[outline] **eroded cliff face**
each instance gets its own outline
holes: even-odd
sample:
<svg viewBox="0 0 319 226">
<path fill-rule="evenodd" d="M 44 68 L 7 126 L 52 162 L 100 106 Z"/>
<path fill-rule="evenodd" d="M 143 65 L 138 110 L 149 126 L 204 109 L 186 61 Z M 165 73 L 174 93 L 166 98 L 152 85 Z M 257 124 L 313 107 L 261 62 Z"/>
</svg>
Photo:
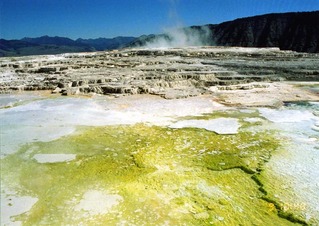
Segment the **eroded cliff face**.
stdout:
<svg viewBox="0 0 319 226">
<path fill-rule="evenodd" d="M 66 54 L 51 56 L 41 56 L 10 58 L 1 58 L 0 63 L 0 92 L 7 93 L 16 90 L 51 90 L 55 93 L 61 93 L 65 95 L 93 93 L 109 95 L 148 94 L 155 94 L 167 98 L 179 98 L 198 95 L 211 92 L 211 87 L 216 86 L 218 90 L 241 89 L 250 89 L 257 86 L 249 83 L 253 82 L 291 80 L 319 81 L 318 55 L 283 51 L 276 48 L 258 48 L 220 47 L 188 47 L 186 48 L 154 49 L 126 49 L 118 51 L 88 53 Z"/>
</svg>

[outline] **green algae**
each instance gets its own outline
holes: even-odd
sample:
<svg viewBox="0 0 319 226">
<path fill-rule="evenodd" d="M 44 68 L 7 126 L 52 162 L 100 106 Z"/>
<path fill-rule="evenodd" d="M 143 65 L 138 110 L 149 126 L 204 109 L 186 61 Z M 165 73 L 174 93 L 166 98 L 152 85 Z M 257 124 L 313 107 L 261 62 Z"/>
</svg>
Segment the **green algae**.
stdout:
<svg viewBox="0 0 319 226">
<path fill-rule="evenodd" d="M 38 142 L 23 146 L 20 151 L 1 160 L 3 180 L 6 185 L 24 195 L 30 195 L 40 199 L 28 213 L 19 215 L 15 219 L 23 221 L 24 225 L 82 225 L 198 225 L 292 225 L 294 223 L 278 216 L 278 210 L 274 204 L 263 199 L 264 194 L 260 189 L 260 185 L 253 180 L 250 175 L 261 170 L 263 164 L 279 146 L 279 141 L 272 132 L 249 132 L 241 129 L 237 135 L 220 135 L 201 129 L 174 129 L 139 124 L 130 126 L 82 127 L 74 134 L 49 142 Z M 79 211 L 75 208 L 81 200 L 85 192 L 92 189 L 120 195 L 124 200 L 105 214 L 93 215 L 84 210 Z M 76 154 L 76 160 L 68 162 L 40 164 L 33 158 L 34 154 L 53 154 L 51 153 Z"/>
<path fill-rule="evenodd" d="M 308 209 L 308 205 L 304 202 L 294 199 L 295 195 L 294 190 L 291 186 L 290 182 L 283 177 L 269 170 L 266 170 L 254 175 L 253 179 L 260 185 L 260 189 L 263 193 L 262 199 L 270 203 L 273 203 L 277 210 L 279 216 L 293 222 L 303 225 L 317 225 L 318 221 L 314 218 L 310 218 L 306 219 L 304 212 Z M 282 149 L 281 152 L 285 152 Z"/>
<path fill-rule="evenodd" d="M 236 109 L 231 109 L 216 111 L 213 112 L 215 113 L 208 113 L 198 116 L 188 116 L 184 118 L 188 119 L 207 119 L 205 120 L 211 119 L 215 119 L 223 117 L 227 117 L 241 119 L 247 117 L 260 117 L 259 112 L 255 109 L 247 108 L 249 109 L 244 108 L 240 110 Z"/>
<path fill-rule="evenodd" d="M 261 117 L 257 109 L 251 108 L 244 108 L 240 110 L 236 109 L 230 109 L 224 110 L 214 111 L 214 113 L 208 113 L 198 116 L 191 116 L 181 117 L 180 120 L 209 120 L 221 118 L 236 118 L 239 122 L 241 126 L 240 129 L 243 130 L 247 128 L 251 128 L 251 126 L 261 126 L 265 118 Z M 251 122 L 247 122 L 246 119 L 249 118 L 255 118 L 260 120 L 261 121 Z"/>
<path fill-rule="evenodd" d="M 293 197 L 293 189 L 289 188 L 285 183 L 284 179 L 277 176 L 267 171 L 263 171 L 259 174 L 255 174 L 253 178 L 260 186 L 259 190 L 263 193 L 262 199 L 268 202 L 273 204 L 276 208 L 278 212 L 278 216 L 279 216 L 288 220 L 291 222 L 297 223 L 303 225 L 316 225 L 316 220 L 312 218 L 306 220 L 305 222 L 305 217 L 302 213 L 309 207 L 303 202 L 297 201 L 291 197 Z M 288 199 L 286 198 L 292 196 Z"/>
<path fill-rule="evenodd" d="M 15 101 L 14 99 L 12 104 L 11 102 L 5 105 L 1 106 L 0 105 L 0 110 L 2 109 L 6 109 L 13 108 L 29 104 L 30 103 L 47 99 L 54 99 L 61 98 L 61 97 L 49 94 L 49 92 L 45 91 L 28 91 L 26 95 L 27 95 L 27 98 L 25 99 L 18 99 L 20 95 L 24 95 L 19 92 L 15 92 L 7 95 L 11 95 L 17 98 L 16 99 Z"/>
</svg>

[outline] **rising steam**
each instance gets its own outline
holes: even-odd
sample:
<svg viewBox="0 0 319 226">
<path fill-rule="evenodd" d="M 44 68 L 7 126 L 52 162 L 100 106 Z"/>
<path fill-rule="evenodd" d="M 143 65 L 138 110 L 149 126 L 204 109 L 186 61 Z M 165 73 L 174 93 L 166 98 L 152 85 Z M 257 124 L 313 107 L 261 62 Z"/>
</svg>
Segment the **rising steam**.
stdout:
<svg viewBox="0 0 319 226">
<path fill-rule="evenodd" d="M 168 0 L 169 6 L 169 11 L 168 16 L 171 23 L 170 28 L 164 28 L 164 33 L 160 35 L 149 36 L 142 45 L 143 46 L 149 48 L 164 48 L 175 47 L 196 46 L 200 46 L 211 45 L 210 41 L 211 39 L 211 32 L 208 26 L 201 26 L 182 28 L 184 27 L 182 22 L 177 11 L 179 0 Z"/>
<path fill-rule="evenodd" d="M 173 28 L 167 29 L 165 33 L 161 35 L 154 36 L 145 42 L 144 46 L 150 48 L 158 48 L 162 47 L 166 48 L 170 47 L 174 47 L 197 46 L 202 46 L 211 45 L 210 41 L 211 39 L 211 32 L 208 26 L 202 26 L 201 27 L 191 28 Z"/>
</svg>

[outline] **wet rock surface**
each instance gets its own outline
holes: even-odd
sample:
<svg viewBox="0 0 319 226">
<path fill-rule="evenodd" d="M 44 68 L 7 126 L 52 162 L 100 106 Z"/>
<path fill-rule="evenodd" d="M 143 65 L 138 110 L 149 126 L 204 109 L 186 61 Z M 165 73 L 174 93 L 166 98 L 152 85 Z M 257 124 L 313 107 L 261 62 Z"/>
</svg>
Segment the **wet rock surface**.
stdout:
<svg viewBox="0 0 319 226">
<path fill-rule="evenodd" d="M 211 92 L 211 87 L 215 87 L 219 90 L 245 90 L 257 87 L 248 84 L 254 82 L 290 80 L 295 81 L 319 81 L 319 59 L 317 54 L 298 53 L 290 51 L 281 51 L 276 48 L 268 48 L 262 49 L 254 48 L 220 47 L 189 47 L 187 48 L 157 49 L 128 49 L 104 52 L 63 54 L 52 56 L 41 56 L 6 58 L 0 58 L 0 93 L 7 93 L 17 90 L 50 90 L 54 93 L 60 93 L 64 95 L 70 95 L 92 93 L 110 95 L 153 94 L 169 99 L 188 97 Z"/>
<path fill-rule="evenodd" d="M 107 52 L 19 58 L 1 58 L 0 91 L 14 93 L 0 95 L 1 141 L 1 224 L 52 225 L 249 225 L 318 225 L 318 146 L 318 93 L 317 56 L 269 49 L 221 48 L 197 48 L 150 50 L 135 49 Z M 104 94 L 81 98 L 73 96 L 87 93 Z M 51 90 L 47 92 L 13 92 L 15 90 Z M 283 104 L 287 101 L 308 100 L 299 104 L 289 103 Z M 304 83 L 280 80 L 303 80 L 313 81 Z M 280 107 L 279 109 L 260 108 L 260 106 Z M 121 98 L 103 95 L 125 96 Z"/>
<path fill-rule="evenodd" d="M 90 98 L 83 98 L 55 95 L 50 97 L 37 95 L 33 92 L 1 95 L 0 116 L 2 124 L 1 162 L 1 224 L 45 225 L 56 225 L 207 225 L 318 225 L 319 218 L 317 209 L 318 197 L 318 132 L 311 129 L 319 122 L 314 113 L 319 111 L 317 102 L 308 103 L 304 106 L 286 106 L 282 109 L 227 107 L 213 101 L 211 95 L 169 100 L 152 95 L 134 95 L 118 98 L 96 95 Z"/>
</svg>

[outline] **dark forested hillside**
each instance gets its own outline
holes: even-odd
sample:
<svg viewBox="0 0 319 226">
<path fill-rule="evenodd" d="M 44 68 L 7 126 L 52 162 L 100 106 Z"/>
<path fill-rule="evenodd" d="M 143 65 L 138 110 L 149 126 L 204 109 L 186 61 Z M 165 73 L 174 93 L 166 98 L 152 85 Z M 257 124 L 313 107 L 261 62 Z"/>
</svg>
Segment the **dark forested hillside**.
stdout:
<svg viewBox="0 0 319 226">
<path fill-rule="evenodd" d="M 188 35 L 196 34 L 202 42 L 195 43 L 195 45 L 200 44 L 206 45 L 229 46 L 254 47 L 278 47 L 283 50 L 291 50 L 301 52 L 319 52 L 319 11 L 312 12 L 290 13 L 272 14 L 243 18 L 215 25 L 211 24 L 202 26 L 196 26 L 179 29 L 179 33 L 181 30 L 186 39 L 193 40 L 195 38 Z M 158 39 L 164 37 L 166 41 L 173 40 L 174 33 L 168 34 L 143 36 L 131 43 L 130 46 L 141 46 L 150 43 L 154 43 Z M 207 37 L 207 30 L 209 30 L 209 37 Z M 190 32 L 191 28 L 194 32 Z"/>
<path fill-rule="evenodd" d="M 314 12 L 296 13 L 271 14 L 234 20 L 229 22 L 222 23 L 217 26 L 212 27 L 212 41 L 218 45 L 253 47 L 278 47 L 285 50 L 292 50 L 300 52 L 319 52 L 319 11 Z"/>
</svg>

